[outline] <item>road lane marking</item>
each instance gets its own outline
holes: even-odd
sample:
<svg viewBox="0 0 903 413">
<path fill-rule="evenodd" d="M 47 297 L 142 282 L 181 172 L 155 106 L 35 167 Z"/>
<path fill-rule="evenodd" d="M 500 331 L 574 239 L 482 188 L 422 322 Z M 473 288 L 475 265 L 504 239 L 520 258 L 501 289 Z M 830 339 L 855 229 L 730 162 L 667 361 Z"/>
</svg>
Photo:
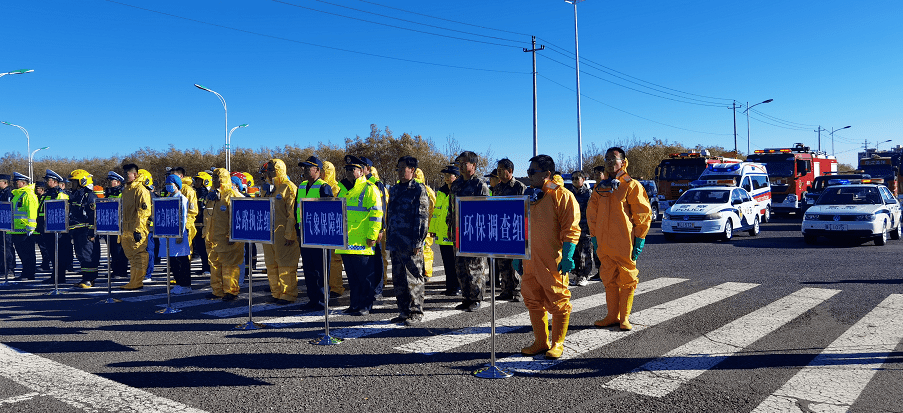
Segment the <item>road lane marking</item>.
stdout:
<svg viewBox="0 0 903 413">
<path fill-rule="evenodd" d="M 41 394 L 36 392 L 32 392 L 26 394 L 7 398 L 0 400 L 0 405 L 7 404 L 13 404 L 33 399 L 35 397 Z"/>
<path fill-rule="evenodd" d="M 779 389 L 761 403 L 753 412 L 773 412 L 800 411 L 803 406 L 808 411 L 830 412 L 834 411 L 843 412 L 848 410 L 903 338 L 903 317 L 899 316 L 903 308 L 903 294 L 892 294 L 840 336 L 806 366 L 798 372 Z"/>
<path fill-rule="evenodd" d="M 126 411 L 142 413 L 205 413 L 203 411 L 166 398 L 70 367 L 36 355 L 21 351 L 0 343 L 0 375 L 41 395 L 52 397 L 77 409 L 88 411 Z"/>
<path fill-rule="evenodd" d="M 491 335 L 491 323 L 484 323 L 477 326 L 458 330 L 444 334 L 430 337 L 396 347 L 395 350 L 428 355 L 447 351 L 482 340 L 489 339 Z M 530 326 L 529 313 L 525 312 L 496 320 L 496 334 L 504 334 L 525 327 Z M 638 284 L 637 295 L 653 291 L 688 280 L 677 278 L 658 278 Z M 599 302 L 604 302 L 604 292 L 571 301 L 572 313 L 586 310 L 597 307 L 604 308 Z"/>
<path fill-rule="evenodd" d="M 728 282 L 651 308 L 634 313 L 631 317 L 633 329 L 628 331 L 593 328 L 579 331 L 568 336 L 564 343 L 565 350 L 561 358 L 554 360 L 544 360 L 541 355 L 536 358 L 524 356 L 518 354 L 499 360 L 496 364 L 501 368 L 529 374 L 536 373 L 554 366 L 569 359 L 575 358 L 613 342 L 690 312 L 733 296 L 757 286 L 759 284 Z"/>
<path fill-rule="evenodd" d="M 840 292 L 840 290 L 809 288 L 804 288 L 793 293 L 686 344 L 626 374 L 622 375 L 603 385 L 608 388 L 656 397 L 666 396 L 687 382 L 697 377 L 721 362 Z"/>
</svg>

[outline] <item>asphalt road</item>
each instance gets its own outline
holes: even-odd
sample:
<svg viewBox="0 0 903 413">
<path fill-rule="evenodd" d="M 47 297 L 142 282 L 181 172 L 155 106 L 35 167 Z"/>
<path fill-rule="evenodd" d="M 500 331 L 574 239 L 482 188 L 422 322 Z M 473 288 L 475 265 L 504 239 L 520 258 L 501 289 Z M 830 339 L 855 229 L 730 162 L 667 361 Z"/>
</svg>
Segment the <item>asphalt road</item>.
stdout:
<svg viewBox="0 0 903 413">
<path fill-rule="evenodd" d="M 36 282 L 16 282 L 0 291 L 0 412 L 77 411 L 369 411 L 625 411 L 867 411 L 903 411 L 903 316 L 903 278 L 898 274 L 903 241 L 890 241 L 886 246 L 822 240 L 815 247 L 803 244 L 798 221 L 791 218 L 764 224 L 758 238 L 739 233 L 730 243 L 695 237 L 667 244 L 655 223 L 639 262 L 641 285 L 635 301 L 632 332 L 593 328 L 593 321 L 605 315 L 602 283 L 572 288 L 574 307 L 565 355 L 558 363 L 519 356 L 519 349 L 531 343 L 532 335 L 523 303 L 497 303 L 497 365 L 515 372 L 511 379 L 477 379 L 472 372 L 490 362 L 489 305 L 474 314 L 453 310 L 456 299 L 439 295 L 444 286 L 441 265 L 427 287 L 427 321 L 412 328 L 387 323 L 396 313 L 394 299 L 386 298 L 378 310 L 365 317 L 330 315 L 331 333 L 347 340 L 333 347 L 309 344 L 324 332 L 323 314 L 301 313 L 299 304 L 288 306 L 263 305 L 265 275 L 254 275 L 255 321 L 268 324 L 268 328 L 246 331 L 232 329 L 248 321 L 247 289 L 235 303 L 203 300 L 205 280 L 196 276 L 194 295 L 172 297 L 175 314 L 155 313 L 166 306 L 165 285 L 159 278 L 141 292 L 113 292 L 119 303 L 98 304 L 106 295 L 106 285 L 56 296 L 43 295 L 51 288 Z M 348 307 L 348 293 L 331 307 L 333 311 Z"/>
</svg>

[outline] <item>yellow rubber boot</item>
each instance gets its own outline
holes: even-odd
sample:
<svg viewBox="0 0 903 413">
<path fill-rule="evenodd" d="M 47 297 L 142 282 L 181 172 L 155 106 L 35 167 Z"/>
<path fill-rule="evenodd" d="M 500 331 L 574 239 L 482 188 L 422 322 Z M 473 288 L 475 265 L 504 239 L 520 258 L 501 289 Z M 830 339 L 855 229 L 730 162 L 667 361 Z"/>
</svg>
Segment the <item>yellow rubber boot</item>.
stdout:
<svg viewBox="0 0 903 413">
<path fill-rule="evenodd" d="M 282 298 L 281 296 L 280 277 L 279 267 L 274 264 L 270 265 L 266 265 L 266 270 L 268 281 L 270 288 L 271 295 L 274 299 L 278 299 Z"/>
<path fill-rule="evenodd" d="M 621 315 L 620 328 L 623 331 L 627 331 L 632 329 L 632 325 L 629 321 L 629 317 L 632 309 L 635 288 L 626 288 L 620 290 L 620 294 L 619 311 Z"/>
<path fill-rule="evenodd" d="M 279 273 L 280 287 L 281 289 L 279 298 L 292 302 L 296 301 L 298 294 L 298 287 L 297 270 L 292 268 L 287 268 L 279 267 Z"/>
<path fill-rule="evenodd" d="M 135 290 L 143 288 L 143 283 L 149 259 L 148 255 L 146 254 L 139 254 L 135 256 L 130 269 L 130 281 L 126 285 L 119 287 L 124 290 Z"/>
<path fill-rule="evenodd" d="M 619 324 L 620 323 L 619 308 L 619 293 L 617 287 L 609 288 L 607 285 L 605 289 L 606 299 L 607 314 L 605 318 L 595 321 L 594 325 L 598 327 L 607 327 Z"/>
<path fill-rule="evenodd" d="M 544 311 L 529 311 L 530 318 L 535 338 L 534 342 L 531 346 L 523 348 L 521 353 L 526 356 L 533 356 L 548 351 L 551 347 L 549 343 L 548 324 L 548 320 L 547 313 Z"/>
<path fill-rule="evenodd" d="M 550 349 L 545 354 L 545 359 L 557 359 L 562 356 L 564 349 L 563 345 L 569 324 L 570 313 L 558 316 L 553 316 L 552 323 L 552 344 Z"/>
</svg>

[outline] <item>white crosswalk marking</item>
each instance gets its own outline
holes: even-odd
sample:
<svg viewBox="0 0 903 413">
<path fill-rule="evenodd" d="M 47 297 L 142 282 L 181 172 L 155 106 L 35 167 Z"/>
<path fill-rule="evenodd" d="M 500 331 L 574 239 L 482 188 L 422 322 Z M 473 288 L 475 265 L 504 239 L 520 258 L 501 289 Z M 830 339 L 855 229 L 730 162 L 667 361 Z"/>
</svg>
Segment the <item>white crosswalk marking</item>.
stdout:
<svg viewBox="0 0 903 413">
<path fill-rule="evenodd" d="M 564 344 L 565 350 L 561 358 L 557 360 L 549 360 L 518 355 L 508 357 L 498 361 L 496 365 L 503 369 L 517 371 L 523 373 L 535 373 L 549 368 L 569 359 L 578 357 L 588 352 L 602 347 L 610 343 L 666 321 L 730 297 L 753 288 L 759 284 L 729 282 L 635 313 L 630 317 L 634 328 L 629 331 L 621 331 L 605 329 L 591 329 L 583 330 L 568 336 Z"/>
<path fill-rule="evenodd" d="M 489 338 L 491 334 L 491 323 L 484 323 L 477 326 L 454 331 L 446 334 L 431 337 L 396 347 L 395 350 L 413 353 L 432 354 L 451 350 L 455 348 Z M 503 334 L 530 325 L 529 313 L 525 312 L 496 320 L 496 334 Z M 636 293 L 637 295 L 653 291 L 685 281 L 687 279 L 671 278 L 659 278 L 639 283 Z M 578 312 L 601 306 L 599 305 L 604 302 L 604 293 L 576 299 L 571 301 L 572 312 Z"/>
<path fill-rule="evenodd" d="M 368 336 L 399 328 L 404 328 L 405 324 L 390 323 L 388 318 L 376 322 L 372 322 L 343 328 L 335 330 L 331 335 L 335 337 L 344 339 L 357 338 Z M 459 304 L 458 302 L 442 304 L 438 309 L 431 309 L 424 312 L 423 322 L 427 322 L 459 314 L 461 314 L 462 310 L 458 310 L 451 308 Z M 500 305 L 505 302 L 496 302 L 496 305 Z"/>
<path fill-rule="evenodd" d="M 845 412 L 850 408 L 890 354 L 903 339 L 903 317 L 899 316 L 903 308 L 903 294 L 892 294 L 832 343 L 807 366 L 801 370 L 779 389 L 760 404 L 753 413 L 798 411 Z"/>
<path fill-rule="evenodd" d="M 19 351 L 0 343 L 0 376 L 13 381 L 41 395 L 50 396 L 71 406 L 73 410 L 78 409 L 86 411 L 118 411 L 143 412 L 203 413 L 203 411 L 132 387 L 76 369 L 36 355 Z M 34 394 L 30 393 L 22 397 Z"/>
<path fill-rule="evenodd" d="M 619 376 L 603 386 L 608 388 L 657 397 L 662 397 L 677 389 L 681 385 L 695 378 L 724 360 L 812 308 L 840 292 L 839 290 L 804 288 L 798 291 L 702 336 L 627 374 Z"/>
</svg>

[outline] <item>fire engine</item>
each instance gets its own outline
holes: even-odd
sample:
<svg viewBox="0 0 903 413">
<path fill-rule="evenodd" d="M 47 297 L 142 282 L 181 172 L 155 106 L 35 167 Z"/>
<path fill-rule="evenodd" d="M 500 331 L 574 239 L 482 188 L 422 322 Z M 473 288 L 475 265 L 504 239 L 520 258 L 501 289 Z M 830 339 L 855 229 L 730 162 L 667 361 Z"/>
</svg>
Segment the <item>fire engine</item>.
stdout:
<svg viewBox="0 0 903 413">
<path fill-rule="evenodd" d="M 699 178 L 709 165 L 741 162 L 741 160 L 719 156 L 712 156 L 709 150 L 704 150 L 700 152 L 691 152 L 670 154 L 668 158 L 661 161 L 655 170 L 660 210 L 665 211 L 678 199 L 683 192 L 690 188 L 690 183 Z"/>
<path fill-rule="evenodd" d="M 901 162 L 903 162 L 903 154 L 896 152 L 880 152 L 874 154 L 870 157 L 860 159 L 858 169 L 874 178 L 882 178 L 885 184 L 897 198 L 900 194 L 899 188 L 900 184 Z"/>
<path fill-rule="evenodd" d="M 771 182 L 773 212 L 780 213 L 787 213 L 791 212 L 800 213 L 805 209 L 805 193 L 816 177 L 832 172 L 837 172 L 837 161 L 835 157 L 819 151 L 814 151 L 800 143 L 796 143 L 790 148 L 773 148 L 761 150 L 757 150 L 747 158 L 748 161 L 766 164 Z"/>
</svg>

